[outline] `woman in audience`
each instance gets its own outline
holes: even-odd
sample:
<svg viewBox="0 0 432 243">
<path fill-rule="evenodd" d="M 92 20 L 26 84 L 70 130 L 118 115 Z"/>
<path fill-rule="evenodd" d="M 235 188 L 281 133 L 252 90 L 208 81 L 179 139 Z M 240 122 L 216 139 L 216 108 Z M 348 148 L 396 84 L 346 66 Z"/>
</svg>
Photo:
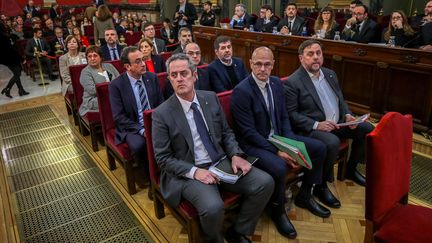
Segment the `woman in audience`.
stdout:
<svg viewBox="0 0 432 243">
<path fill-rule="evenodd" d="M 163 22 L 163 26 L 160 31 L 161 36 L 167 45 L 175 43 L 175 36 L 174 29 L 171 24 L 169 19 L 167 17 Z"/>
<path fill-rule="evenodd" d="M 69 70 L 69 66 L 83 64 L 87 64 L 85 53 L 80 52 L 81 45 L 80 44 L 80 40 L 75 36 L 70 35 L 66 38 L 65 42 L 68 52 L 59 58 L 59 69 L 62 80 L 62 88 L 61 86 L 62 95 L 65 96 L 68 92 L 73 94 L 73 90 L 71 84 L 71 79 Z"/>
<path fill-rule="evenodd" d="M 151 40 L 147 38 L 144 38 L 140 40 L 138 44 L 139 50 L 143 53 L 144 57 L 143 57 L 146 63 L 147 71 L 153 72 L 156 73 L 165 72 L 166 68 L 162 57 L 158 55 L 154 55 L 154 48 L 153 44 Z"/>
<path fill-rule="evenodd" d="M 416 36 L 415 32 L 408 23 L 407 17 L 402 10 L 397 10 L 392 12 L 388 27 L 383 30 L 382 42 L 388 43 L 391 36 L 394 36 L 395 46 L 410 47 L 414 47 L 419 43 L 413 43 L 416 41 L 413 41 Z"/>
<path fill-rule="evenodd" d="M 339 25 L 335 20 L 335 15 L 333 9 L 330 7 L 326 7 L 322 8 L 315 22 L 314 28 L 315 34 L 313 37 L 321 38 L 326 39 L 333 39 L 336 31 L 339 31 Z"/>
<path fill-rule="evenodd" d="M 84 17 L 82 22 L 81 25 L 81 33 L 84 33 L 85 35 L 85 26 L 90 26 L 91 24 L 91 23 L 88 19 L 87 17 Z"/>
<path fill-rule="evenodd" d="M 119 76 L 119 72 L 117 70 L 112 64 L 106 63 L 102 63 L 103 55 L 99 47 L 95 46 L 90 46 L 86 51 L 86 56 L 88 64 L 82 71 L 80 77 L 80 82 L 83 87 L 84 91 L 83 92 L 82 103 L 79 109 L 79 114 L 82 116 L 86 115 L 87 112 L 98 112 L 98 104 L 96 94 L 96 84 L 98 83 L 109 82 Z"/>
<path fill-rule="evenodd" d="M 101 45 L 107 44 L 106 43 L 104 35 L 105 30 L 109 28 L 115 29 L 114 24 L 112 19 L 112 15 L 110 11 L 106 5 L 100 5 L 98 8 L 96 18 L 94 22 L 94 33 L 95 43 L 96 43 L 98 39 Z"/>
<path fill-rule="evenodd" d="M 82 49 L 84 49 L 90 46 L 90 44 L 86 36 L 82 35 L 81 32 L 80 28 L 76 26 L 75 25 L 72 29 L 73 35 L 74 36 L 79 40 L 81 46 L 85 48 Z"/>
</svg>

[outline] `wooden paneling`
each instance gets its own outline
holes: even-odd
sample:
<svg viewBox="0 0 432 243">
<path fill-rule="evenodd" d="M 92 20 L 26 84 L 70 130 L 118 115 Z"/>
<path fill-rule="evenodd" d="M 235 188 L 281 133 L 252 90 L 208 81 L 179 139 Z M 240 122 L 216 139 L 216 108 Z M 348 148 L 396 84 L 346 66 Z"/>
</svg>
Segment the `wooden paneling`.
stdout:
<svg viewBox="0 0 432 243">
<path fill-rule="evenodd" d="M 342 41 L 322 40 L 325 61 L 324 66 L 332 69 L 337 73 L 345 98 L 353 111 L 357 113 L 371 112 L 372 116 L 378 118 L 389 111 L 395 111 L 412 114 L 414 119 L 414 126 L 416 130 L 425 130 L 432 125 L 432 53 L 414 49 L 392 48 L 383 46 L 360 44 Z M 219 28 L 196 26 L 194 30 L 195 39 L 201 47 L 203 60 L 210 63 L 214 58 L 213 42 L 218 35 L 226 35 L 232 38 L 234 56 L 242 58 L 249 69 L 249 58 L 254 49 L 259 46 L 267 46 L 273 50 L 276 62 L 273 74 L 281 77 L 288 76 L 300 66 L 297 50 L 299 45 L 308 38 L 295 36 L 286 36 Z"/>
</svg>

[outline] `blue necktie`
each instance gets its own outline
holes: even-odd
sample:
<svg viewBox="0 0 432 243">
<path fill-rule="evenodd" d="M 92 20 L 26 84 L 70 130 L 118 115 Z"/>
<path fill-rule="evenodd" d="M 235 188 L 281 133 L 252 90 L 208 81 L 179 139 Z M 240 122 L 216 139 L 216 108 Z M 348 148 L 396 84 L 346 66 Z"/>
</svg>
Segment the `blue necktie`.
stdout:
<svg viewBox="0 0 432 243">
<path fill-rule="evenodd" d="M 203 118 L 200 111 L 199 110 L 197 104 L 193 102 L 191 106 L 191 108 L 193 111 L 194 120 L 199 134 L 203 144 L 209 155 L 212 161 L 212 162 L 216 162 L 219 158 L 220 157 L 211 139 L 206 126 Z"/>
<path fill-rule="evenodd" d="M 267 92 L 267 97 L 269 106 L 268 109 L 271 120 L 272 126 L 273 126 L 274 134 L 278 135 L 278 131 L 276 121 L 276 117 L 275 115 L 273 102 L 272 95 L 268 82 L 265 87 Z"/>
<path fill-rule="evenodd" d="M 141 80 L 137 80 L 137 83 L 139 91 L 139 95 L 142 108 L 142 112 L 143 111 L 150 109 L 150 108 L 147 96 L 143 86 L 144 85 L 142 81 Z"/>
<path fill-rule="evenodd" d="M 111 49 L 112 51 L 113 60 L 117 60 L 118 58 L 116 51 L 116 48 L 113 48 Z"/>
</svg>

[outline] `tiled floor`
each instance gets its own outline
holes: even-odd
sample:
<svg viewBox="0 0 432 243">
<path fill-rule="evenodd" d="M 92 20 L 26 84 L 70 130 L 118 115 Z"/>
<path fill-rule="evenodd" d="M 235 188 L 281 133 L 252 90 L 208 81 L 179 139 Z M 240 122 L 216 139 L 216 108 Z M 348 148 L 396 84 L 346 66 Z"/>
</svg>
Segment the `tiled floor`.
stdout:
<svg viewBox="0 0 432 243">
<path fill-rule="evenodd" d="M 28 99 L 47 95 L 51 94 L 60 93 L 61 89 L 60 79 L 58 78 L 54 81 L 49 81 L 49 79 L 45 77 L 45 81 L 51 82 L 44 87 L 37 84 L 40 82 L 40 77 L 38 74 L 36 77 L 36 82 L 33 82 L 30 76 L 28 76 L 22 71 L 21 81 L 25 90 L 31 94 L 24 96 L 18 96 L 18 90 L 16 85 L 14 85 L 11 91 L 11 95 L 13 98 L 9 98 L 4 95 L 0 95 L 0 105 L 7 104 L 7 103 L 19 101 Z M 12 73 L 6 66 L 0 65 L 0 91 L 5 87 L 12 76 Z"/>
</svg>

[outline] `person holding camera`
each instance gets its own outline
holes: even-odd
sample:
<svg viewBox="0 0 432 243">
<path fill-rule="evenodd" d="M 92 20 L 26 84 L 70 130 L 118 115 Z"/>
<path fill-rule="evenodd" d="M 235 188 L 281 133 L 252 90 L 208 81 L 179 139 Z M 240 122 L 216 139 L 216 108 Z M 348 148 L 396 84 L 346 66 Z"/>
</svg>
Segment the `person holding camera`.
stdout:
<svg viewBox="0 0 432 243">
<path fill-rule="evenodd" d="M 173 22 L 173 26 L 175 26 L 175 29 L 178 30 L 183 27 L 187 27 L 188 28 L 192 31 L 192 26 L 194 23 L 198 18 L 195 6 L 194 5 L 187 2 L 187 0 L 179 0 L 179 3 L 176 7 L 176 11 L 174 15 Z"/>
</svg>

